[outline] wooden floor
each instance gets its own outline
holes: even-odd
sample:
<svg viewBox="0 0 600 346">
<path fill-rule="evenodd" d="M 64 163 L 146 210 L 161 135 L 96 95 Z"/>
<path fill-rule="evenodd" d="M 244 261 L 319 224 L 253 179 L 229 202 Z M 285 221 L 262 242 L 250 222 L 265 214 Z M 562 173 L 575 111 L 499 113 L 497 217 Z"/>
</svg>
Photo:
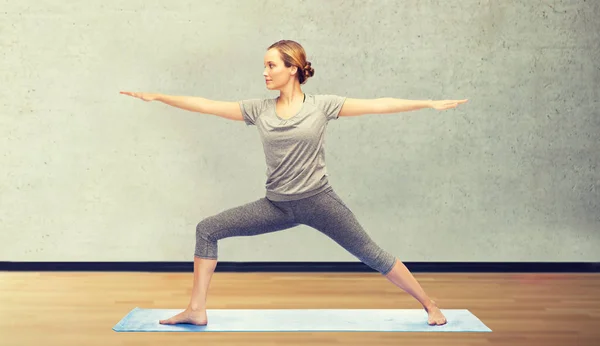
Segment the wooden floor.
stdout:
<svg viewBox="0 0 600 346">
<path fill-rule="evenodd" d="M 600 345 L 600 274 L 414 274 L 428 293 L 443 309 L 468 309 L 492 329 L 492 333 L 409 333 L 405 332 L 383 333 L 341 332 L 227 333 L 116 333 L 111 328 L 134 307 L 182 309 L 187 305 L 191 287 L 191 273 L 34 273 L 0 272 L 0 345 L 12 346 L 27 345 L 96 345 L 100 346 L 135 345 L 196 345 L 263 345 L 469 345 L 551 346 Z M 377 273 L 316 273 L 225 273 L 215 272 L 209 293 L 208 308 L 275 309 L 298 308 L 421 308 L 418 303 Z"/>
</svg>

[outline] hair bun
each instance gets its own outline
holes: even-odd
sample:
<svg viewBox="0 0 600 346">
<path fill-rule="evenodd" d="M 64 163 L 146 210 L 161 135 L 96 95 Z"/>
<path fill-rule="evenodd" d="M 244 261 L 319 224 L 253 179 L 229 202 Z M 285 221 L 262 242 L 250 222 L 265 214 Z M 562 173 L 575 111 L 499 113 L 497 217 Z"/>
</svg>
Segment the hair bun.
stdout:
<svg viewBox="0 0 600 346">
<path fill-rule="evenodd" d="M 303 70 L 304 70 L 304 74 L 306 78 L 312 77 L 314 74 L 314 70 L 311 66 L 311 62 L 307 62 Z"/>
</svg>

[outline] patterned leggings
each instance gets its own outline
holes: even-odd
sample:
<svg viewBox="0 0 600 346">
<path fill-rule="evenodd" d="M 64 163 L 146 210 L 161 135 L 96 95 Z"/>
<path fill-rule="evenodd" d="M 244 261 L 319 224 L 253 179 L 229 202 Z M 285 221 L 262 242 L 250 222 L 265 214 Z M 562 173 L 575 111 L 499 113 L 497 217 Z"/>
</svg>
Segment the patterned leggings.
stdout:
<svg viewBox="0 0 600 346">
<path fill-rule="evenodd" d="M 281 202 L 271 201 L 265 197 L 241 206 L 235 207 L 204 219 L 197 225 L 196 234 L 195 256 L 200 258 L 217 259 L 218 255 L 217 240 L 237 236 L 252 236 L 284 230 L 303 224 L 311 227 L 325 234 L 368 266 L 385 275 L 391 270 L 395 262 L 395 257 L 384 250 L 373 241 L 361 226 L 352 212 L 330 187 L 319 194 L 299 200 Z"/>
</svg>

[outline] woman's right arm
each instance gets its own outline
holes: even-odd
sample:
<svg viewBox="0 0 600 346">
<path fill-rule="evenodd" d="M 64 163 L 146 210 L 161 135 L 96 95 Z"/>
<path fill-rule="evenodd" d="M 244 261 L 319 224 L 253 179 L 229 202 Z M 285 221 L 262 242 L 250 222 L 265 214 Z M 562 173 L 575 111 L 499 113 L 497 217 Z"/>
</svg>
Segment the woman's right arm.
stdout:
<svg viewBox="0 0 600 346">
<path fill-rule="evenodd" d="M 199 97 L 187 96 L 180 96 L 160 94 L 150 93 L 128 92 L 120 92 L 123 94 L 139 98 L 145 101 L 159 101 L 174 107 L 194 112 L 214 115 L 236 121 L 244 121 L 244 119 L 238 102 L 218 101 L 208 99 Z"/>
</svg>

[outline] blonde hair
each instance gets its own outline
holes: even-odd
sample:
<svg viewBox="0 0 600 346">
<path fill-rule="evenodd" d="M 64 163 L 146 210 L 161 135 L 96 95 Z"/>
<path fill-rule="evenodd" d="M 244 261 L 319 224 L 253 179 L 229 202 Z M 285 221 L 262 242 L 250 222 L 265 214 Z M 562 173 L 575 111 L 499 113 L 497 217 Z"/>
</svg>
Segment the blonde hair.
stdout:
<svg viewBox="0 0 600 346">
<path fill-rule="evenodd" d="M 289 40 L 281 40 L 269 46 L 268 50 L 274 48 L 278 50 L 283 61 L 286 67 L 296 66 L 298 70 L 297 76 L 300 84 L 306 83 L 306 80 L 314 75 L 314 70 L 311 66 L 311 62 L 306 60 L 306 54 L 304 48 L 297 42 Z"/>
</svg>

